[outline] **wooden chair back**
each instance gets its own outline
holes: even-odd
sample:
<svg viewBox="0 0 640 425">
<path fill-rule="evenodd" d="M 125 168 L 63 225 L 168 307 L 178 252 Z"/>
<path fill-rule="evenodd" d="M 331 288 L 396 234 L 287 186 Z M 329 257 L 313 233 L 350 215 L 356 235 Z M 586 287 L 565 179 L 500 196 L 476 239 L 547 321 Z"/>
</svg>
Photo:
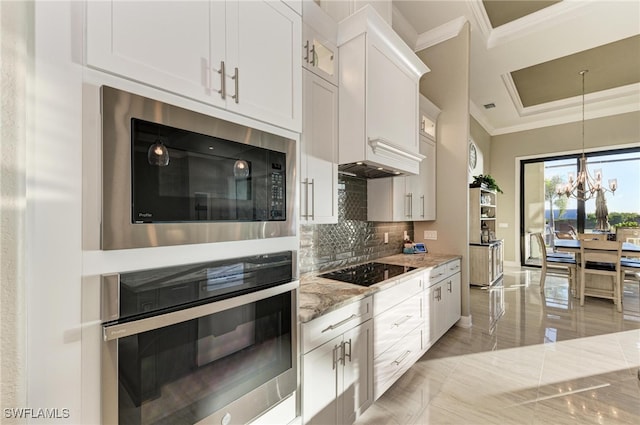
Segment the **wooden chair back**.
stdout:
<svg viewBox="0 0 640 425">
<path fill-rule="evenodd" d="M 586 269 L 585 272 L 591 272 L 588 263 L 607 263 L 612 265 L 615 271 L 611 270 L 610 274 L 619 273 L 620 269 L 621 251 L 622 245 L 622 241 L 613 241 L 593 239 L 586 239 L 581 241 L 580 245 L 581 267 Z M 609 270 L 596 269 L 601 272 Z M 610 273 L 597 273 L 600 274 L 608 274 Z"/>
<path fill-rule="evenodd" d="M 582 241 L 583 240 L 607 240 L 607 234 L 597 233 L 592 233 L 584 234 L 586 233 L 581 233 L 579 234 L 578 235 L 578 239 Z"/>
</svg>

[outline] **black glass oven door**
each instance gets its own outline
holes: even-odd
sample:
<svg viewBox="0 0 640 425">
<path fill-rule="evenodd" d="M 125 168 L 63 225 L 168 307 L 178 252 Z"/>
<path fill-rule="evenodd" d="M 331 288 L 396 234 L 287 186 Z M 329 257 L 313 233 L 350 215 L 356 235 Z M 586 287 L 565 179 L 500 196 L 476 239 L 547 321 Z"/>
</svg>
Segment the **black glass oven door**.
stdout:
<svg viewBox="0 0 640 425">
<path fill-rule="evenodd" d="M 270 406 L 261 406 L 256 400 L 272 403 L 292 393 L 295 388 L 295 290 L 290 290 L 230 308 L 226 308 L 234 299 L 216 302 L 222 310 L 173 324 L 139 332 L 135 330 L 136 322 L 120 324 L 114 329 L 105 328 L 105 337 L 114 339 L 104 344 L 110 344 L 118 361 L 105 366 L 117 374 L 117 409 L 118 424 L 192 424 L 216 414 L 225 413 L 231 403 L 237 404 L 251 392 L 250 402 L 233 414 L 235 420 L 248 421 Z M 255 392 L 274 384 L 280 394 L 267 394 L 257 397 Z M 121 329 L 133 329 L 133 334 L 116 338 Z M 210 305 L 205 304 L 191 309 L 198 315 Z M 188 309 L 170 313 L 174 315 L 190 314 Z M 261 292 L 273 292 L 275 288 Z M 259 410 L 249 414 L 252 408 Z"/>
</svg>

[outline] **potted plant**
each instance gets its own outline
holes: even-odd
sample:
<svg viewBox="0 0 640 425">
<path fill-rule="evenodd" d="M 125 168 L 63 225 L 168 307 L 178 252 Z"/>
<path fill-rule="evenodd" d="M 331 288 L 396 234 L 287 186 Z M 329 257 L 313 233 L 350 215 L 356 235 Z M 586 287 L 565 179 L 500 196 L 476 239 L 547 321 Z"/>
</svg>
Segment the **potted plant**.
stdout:
<svg viewBox="0 0 640 425">
<path fill-rule="evenodd" d="M 500 188 L 493 177 L 490 175 L 481 175 L 483 174 L 474 176 L 474 181 L 470 185 L 470 187 L 481 187 L 489 189 L 494 190 L 499 193 L 504 193 Z"/>
</svg>

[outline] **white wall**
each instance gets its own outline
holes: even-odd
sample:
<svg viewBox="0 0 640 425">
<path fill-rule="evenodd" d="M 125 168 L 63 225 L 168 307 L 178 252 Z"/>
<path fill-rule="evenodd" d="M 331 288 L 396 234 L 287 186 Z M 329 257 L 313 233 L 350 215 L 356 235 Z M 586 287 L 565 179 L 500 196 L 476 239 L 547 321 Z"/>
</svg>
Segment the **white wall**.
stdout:
<svg viewBox="0 0 640 425">
<path fill-rule="evenodd" d="M 430 252 L 458 254 L 463 256 L 462 282 L 467 282 L 462 291 L 462 316 L 470 316 L 468 266 L 468 168 L 467 164 L 469 129 L 469 58 L 470 28 L 467 22 L 458 36 L 416 53 L 431 70 L 421 78 L 420 91 L 443 111 L 438 118 L 437 133 L 437 219 L 432 222 L 414 222 L 415 241 L 423 241 L 424 230 L 437 230 L 438 240 L 424 240 Z"/>
<path fill-rule="evenodd" d="M 31 59 L 33 48 L 33 8 L 31 4 L 22 2 L 0 2 L 0 96 L 2 100 L 0 107 L 0 314 L 0 409 L 26 405 L 26 312 L 25 263 L 27 258 L 25 242 L 26 196 L 26 150 L 28 134 L 27 108 L 29 86 L 32 82 L 33 64 Z"/>
</svg>

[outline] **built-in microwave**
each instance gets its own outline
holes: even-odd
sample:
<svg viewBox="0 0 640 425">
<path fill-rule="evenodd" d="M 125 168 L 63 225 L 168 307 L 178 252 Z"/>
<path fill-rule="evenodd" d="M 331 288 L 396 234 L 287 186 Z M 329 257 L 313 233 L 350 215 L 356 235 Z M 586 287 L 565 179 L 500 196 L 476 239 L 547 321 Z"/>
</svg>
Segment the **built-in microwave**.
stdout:
<svg viewBox="0 0 640 425">
<path fill-rule="evenodd" d="M 296 235 L 295 142 L 296 141 L 109 87 L 103 86 L 101 90 L 103 177 L 101 247 L 105 250 L 278 237 Z"/>
</svg>

